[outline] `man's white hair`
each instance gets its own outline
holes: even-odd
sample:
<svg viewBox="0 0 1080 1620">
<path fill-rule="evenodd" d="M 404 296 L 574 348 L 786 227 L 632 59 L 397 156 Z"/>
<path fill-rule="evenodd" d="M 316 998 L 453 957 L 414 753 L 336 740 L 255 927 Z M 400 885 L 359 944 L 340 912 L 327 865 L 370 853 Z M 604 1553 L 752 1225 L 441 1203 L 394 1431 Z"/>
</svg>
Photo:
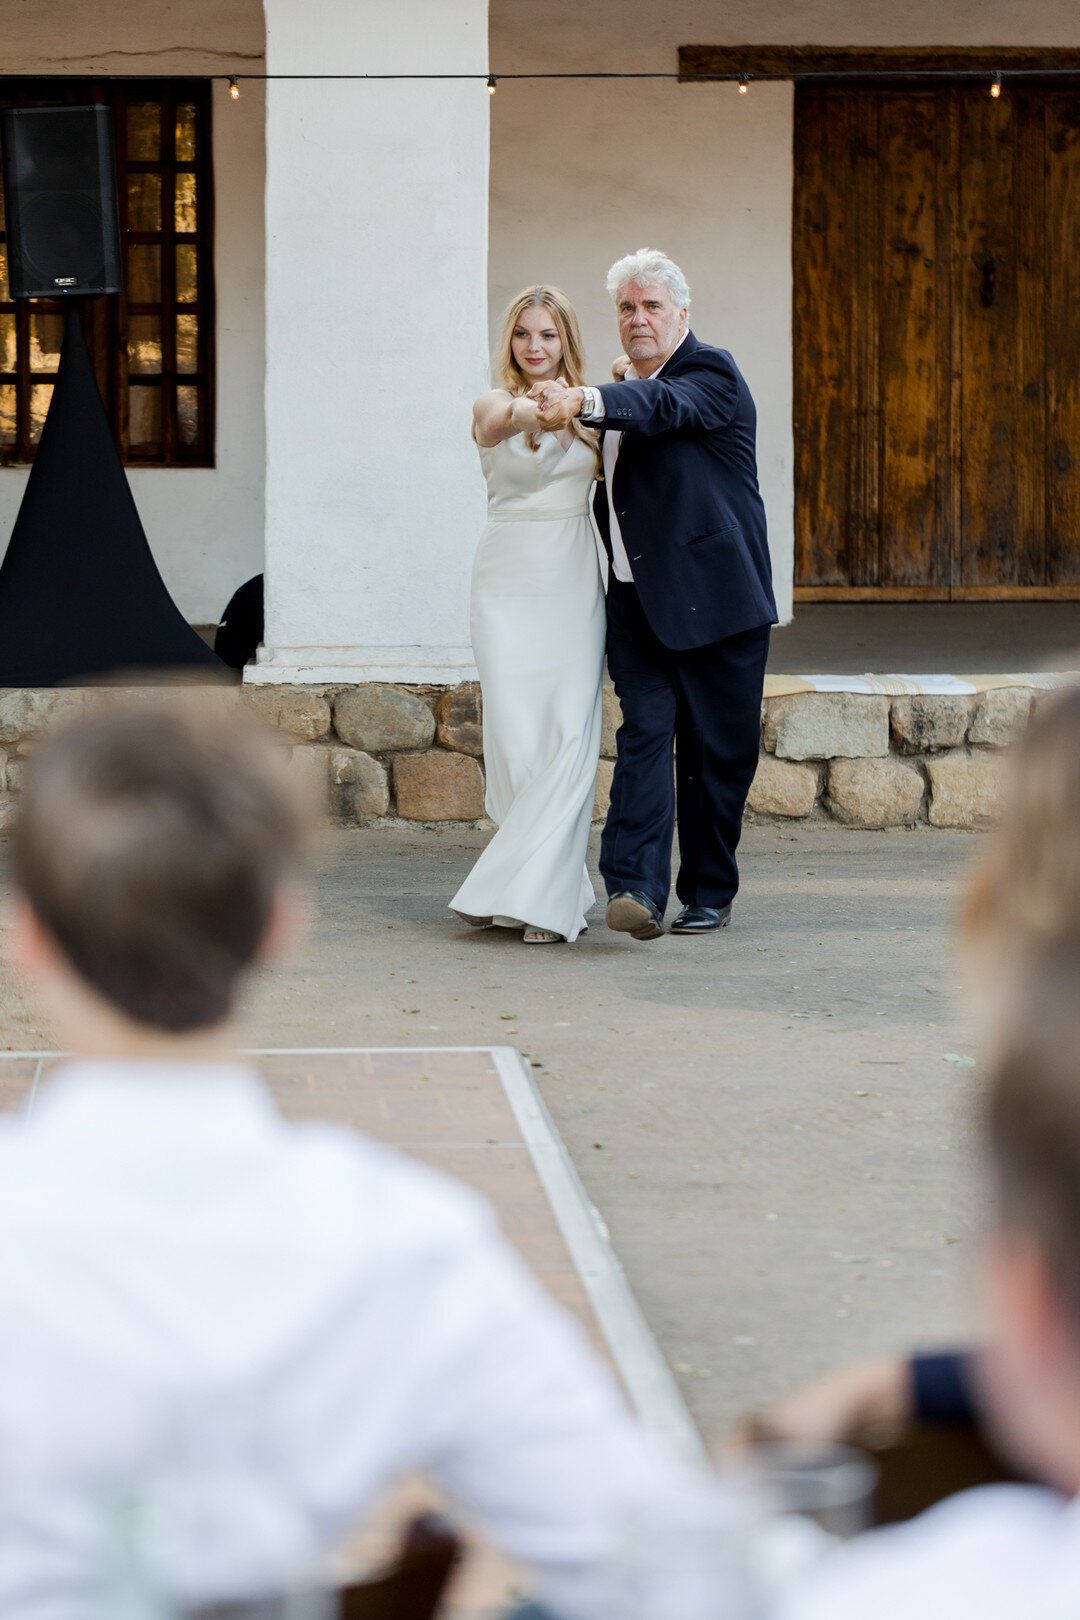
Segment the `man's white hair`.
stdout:
<svg viewBox="0 0 1080 1620">
<path fill-rule="evenodd" d="M 643 248 L 616 261 L 607 273 L 606 290 L 614 298 L 621 287 L 629 283 L 639 287 L 657 285 L 663 285 L 669 292 L 677 308 L 688 307 L 690 303 L 690 292 L 684 273 L 665 253 L 649 248 Z"/>
</svg>

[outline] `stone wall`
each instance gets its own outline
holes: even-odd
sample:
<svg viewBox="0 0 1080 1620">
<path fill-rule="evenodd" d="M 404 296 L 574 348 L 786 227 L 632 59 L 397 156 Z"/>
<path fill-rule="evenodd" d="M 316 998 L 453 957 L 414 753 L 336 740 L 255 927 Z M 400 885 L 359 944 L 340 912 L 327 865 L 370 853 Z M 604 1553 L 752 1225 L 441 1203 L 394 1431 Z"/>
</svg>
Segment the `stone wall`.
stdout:
<svg viewBox="0 0 1080 1620">
<path fill-rule="evenodd" d="M 337 821 L 362 824 L 390 817 L 413 822 L 477 822 L 484 819 L 484 787 L 479 686 L 468 684 L 447 689 L 369 685 L 346 687 L 247 686 L 209 689 L 214 702 L 247 704 L 277 729 L 293 751 L 294 767 L 305 772 Z M 85 707 L 139 694 L 151 703 L 170 691 L 169 687 L 0 690 L 0 827 L 11 814 L 24 761 L 45 727 L 77 716 Z"/>
<path fill-rule="evenodd" d="M 1047 694 L 1027 687 L 1009 686 L 964 696 L 927 694 L 892 697 L 838 692 L 804 692 L 767 699 L 763 705 L 762 754 L 749 799 L 750 813 L 771 818 L 802 818 L 821 814 L 849 826 L 871 829 L 927 824 L 937 827 L 983 828 L 992 825 L 999 812 L 1004 778 L 1004 751 L 1026 725 L 1034 703 Z"/>
<path fill-rule="evenodd" d="M 768 698 L 763 705 L 762 752 L 747 814 L 772 819 L 829 818 L 857 829 L 911 826 L 978 828 L 992 824 L 1000 806 L 1005 748 L 1021 731 L 1042 691 L 1013 685 L 966 696 L 914 695 L 894 697 L 837 692 L 800 692 Z M 276 728 L 293 751 L 295 767 L 309 774 L 335 819 L 347 825 L 393 819 L 416 823 L 484 821 L 482 718 L 479 687 L 473 683 L 448 688 L 381 685 L 341 686 L 252 686 L 216 690 L 221 702 L 248 704 Z M 0 825 L 11 812 L 25 758 L 43 727 L 113 697 L 111 688 L 0 691 Z M 595 819 L 606 814 L 620 714 L 613 690 L 606 687 Z M 148 701 L 163 689 L 145 688 Z"/>
</svg>

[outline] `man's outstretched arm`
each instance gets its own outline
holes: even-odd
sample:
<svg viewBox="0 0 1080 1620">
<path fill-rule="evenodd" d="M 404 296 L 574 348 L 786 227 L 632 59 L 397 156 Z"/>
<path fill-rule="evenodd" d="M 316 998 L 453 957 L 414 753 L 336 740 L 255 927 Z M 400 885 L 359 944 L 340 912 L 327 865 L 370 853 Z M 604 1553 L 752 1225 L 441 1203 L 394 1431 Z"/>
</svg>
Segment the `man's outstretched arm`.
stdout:
<svg viewBox="0 0 1080 1620">
<path fill-rule="evenodd" d="M 593 388 L 547 388 L 538 402 L 538 425 L 549 431 L 566 426 L 574 417 L 618 430 L 654 434 L 672 431 L 710 432 L 728 426 L 738 403 L 738 382 L 734 367 L 715 350 L 695 359 L 694 368 L 675 376 L 606 384 Z M 598 397 L 602 410 L 588 409 Z"/>
</svg>

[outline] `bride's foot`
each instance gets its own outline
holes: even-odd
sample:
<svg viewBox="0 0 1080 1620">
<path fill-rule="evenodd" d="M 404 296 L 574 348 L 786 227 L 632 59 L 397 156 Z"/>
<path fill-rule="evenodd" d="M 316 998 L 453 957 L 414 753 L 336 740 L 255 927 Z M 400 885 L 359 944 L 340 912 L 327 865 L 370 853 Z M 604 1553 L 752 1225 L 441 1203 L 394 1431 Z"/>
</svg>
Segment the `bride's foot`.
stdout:
<svg viewBox="0 0 1080 1620">
<path fill-rule="evenodd" d="M 528 944 L 542 944 L 564 942 L 564 936 L 556 932 L 536 927 L 526 926 L 522 935 L 524 942 Z"/>
<path fill-rule="evenodd" d="M 460 911 L 455 910 L 455 914 L 463 921 L 471 926 L 479 928 L 488 928 L 493 926 L 493 919 L 491 916 L 485 917 L 474 916 Z"/>
</svg>

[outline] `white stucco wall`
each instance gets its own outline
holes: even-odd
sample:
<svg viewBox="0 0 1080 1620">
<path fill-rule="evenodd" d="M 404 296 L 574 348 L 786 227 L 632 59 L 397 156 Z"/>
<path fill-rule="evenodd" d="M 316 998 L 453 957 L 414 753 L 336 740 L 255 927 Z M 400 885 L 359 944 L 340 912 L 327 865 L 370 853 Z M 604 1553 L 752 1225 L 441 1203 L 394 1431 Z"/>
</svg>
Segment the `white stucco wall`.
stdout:
<svg viewBox="0 0 1080 1620">
<path fill-rule="evenodd" d="M 267 134 L 267 624 L 257 679 L 458 679 L 473 667 L 468 635 L 468 576 L 483 518 L 483 487 L 469 431 L 469 405 L 486 376 L 487 171 L 489 99 L 483 80 L 302 83 L 279 77 L 269 87 Z M 487 0 L 324 0 L 314 13 L 307 0 L 266 0 L 268 69 L 272 73 L 487 73 Z M 296 290 L 311 286 L 318 304 L 298 312 Z"/>
<path fill-rule="evenodd" d="M 217 302 L 217 466 L 213 469 L 131 469 L 129 479 L 153 553 L 174 600 L 193 623 L 215 622 L 235 587 L 262 568 L 265 447 L 263 428 L 264 336 L 263 285 L 264 94 L 262 84 L 245 84 L 240 102 L 232 103 L 219 83 L 214 92 L 215 243 Z M 3 73 L 208 74 L 262 70 L 264 33 L 261 0 L 186 0 L 184 5 L 132 7 L 119 0 L 87 6 L 76 0 L 51 0 L 47 7 L 30 0 L 0 0 Z M 0 546 L 6 548 L 28 474 L 25 468 L 0 468 Z"/>
<path fill-rule="evenodd" d="M 742 97 L 733 84 L 679 85 L 675 82 L 593 81 L 518 82 L 502 80 L 493 106 L 490 283 L 492 326 L 508 299 L 524 284 L 548 279 L 565 286 L 580 311 L 592 375 L 604 381 L 614 347 L 612 311 L 602 287 L 605 270 L 616 257 L 643 244 L 663 248 L 683 265 L 693 292 L 691 323 L 700 337 L 731 349 L 753 391 L 759 411 L 759 461 L 781 617 L 790 615 L 793 559 L 793 451 L 791 413 L 791 237 L 793 94 L 791 84 L 756 84 Z M 678 45 L 750 43 L 891 45 L 1080 44 L 1080 9 L 1070 0 L 890 0 L 889 5 L 853 0 L 671 0 L 659 5 L 640 0 L 546 0 L 491 0 L 491 64 L 496 73 L 543 71 L 676 71 Z"/>
<path fill-rule="evenodd" d="M 276 161 L 282 181 L 269 269 L 280 303 L 281 351 L 269 395 L 271 495 L 280 548 L 271 577 L 271 617 L 281 643 L 466 647 L 469 564 L 482 518 L 482 488 L 467 431 L 468 400 L 482 383 L 485 268 L 493 316 L 522 283 L 558 280 L 578 302 L 594 374 L 602 378 L 615 345 L 602 274 L 615 255 L 648 241 L 681 260 L 694 288 L 694 328 L 733 350 L 758 399 L 760 464 L 782 609 L 790 602 L 792 531 L 790 260 L 792 97 L 791 85 L 715 86 L 605 82 L 521 83 L 504 79 L 493 102 L 479 85 L 275 85 Z M 263 565 L 267 445 L 264 433 L 264 91 L 248 82 L 237 105 L 215 89 L 216 274 L 218 301 L 218 432 L 215 470 L 134 469 L 130 480 L 160 569 L 179 606 L 196 623 L 215 619 L 233 588 Z M 867 6 L 864 0 L 611 0 L 491 0 L 490 59 L 495 71 L 674 70 L 679 43 L 966 44 L 1080 44 L 1077 0 L 899 0 Z M 265 32 L 261 0 L 193 0 L 133 8 L 122 1 L 0 0 L 5 73 L 224 73 L 262 70 Z M 289 0 L 282 3 L 278 67 L 304 62 L 311 71 L 487 71 L 484 0 Z M 327 186 L 315 196 L 300 181 L 294 144 L 321 140 L 321 127 L 336 132 L 322 152 Z M 0 548 L 11 531 L 27 473 L 0 468 Z M 289 329 L 292 293 L 310 281 L 324 290 L 316 327 Z M 485 262 L 486 124 L 491 115 L 490 255 Z M 333 392 L 332 372 L 349 370 L 351 387 Z M 404 413 L 400 389 L 424 385 Z M 391 267 L 387 293 L 366 290 Z M 312 398 L 336 400 L 332 408 L 310 409 Z"/>
</svg>

